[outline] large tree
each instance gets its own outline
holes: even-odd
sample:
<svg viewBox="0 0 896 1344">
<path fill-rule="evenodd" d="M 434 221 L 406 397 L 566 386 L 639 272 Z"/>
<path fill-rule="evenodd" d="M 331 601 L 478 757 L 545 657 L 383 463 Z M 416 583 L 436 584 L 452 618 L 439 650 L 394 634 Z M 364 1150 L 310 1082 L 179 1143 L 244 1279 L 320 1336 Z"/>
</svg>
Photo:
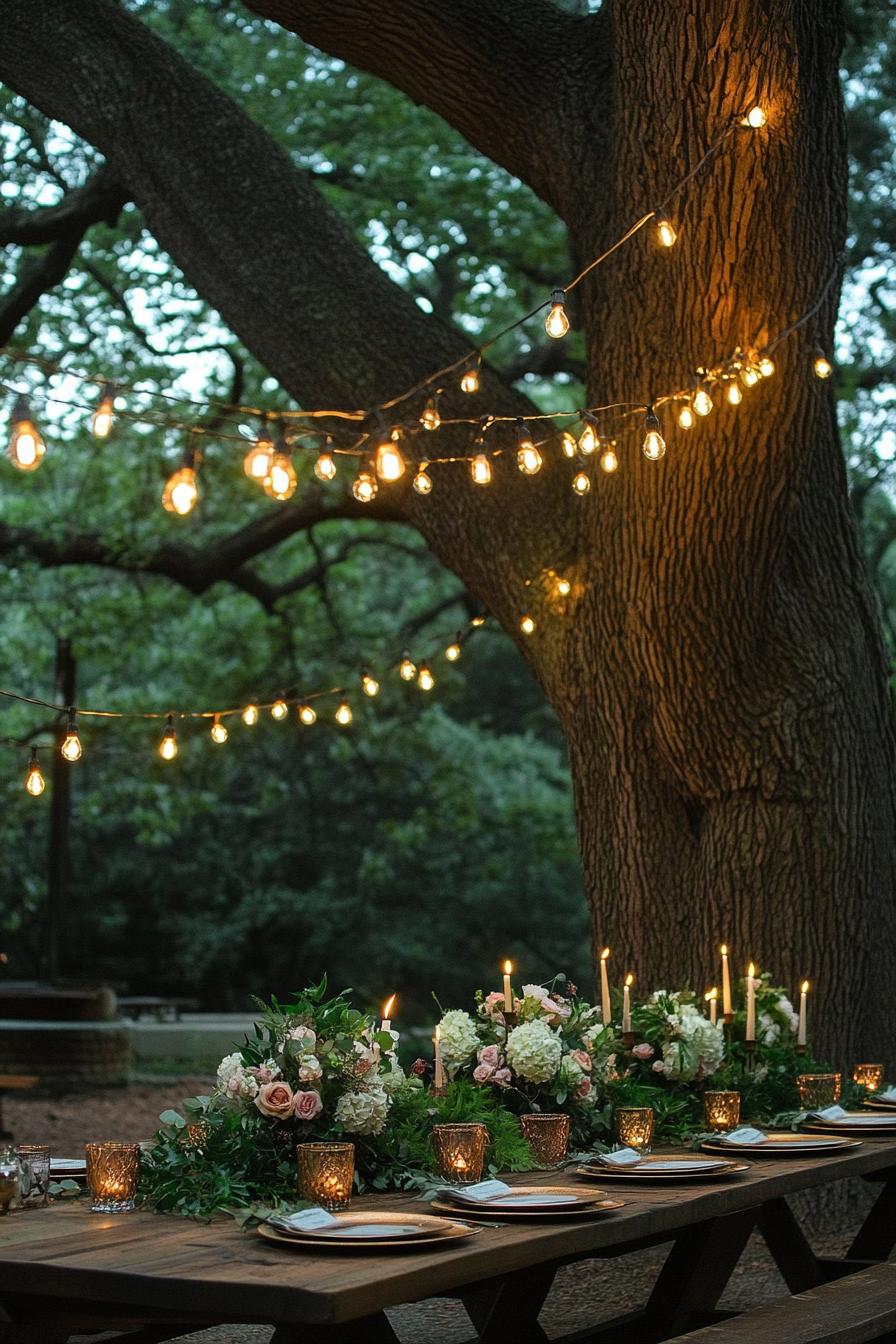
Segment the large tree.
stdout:
<svg viewBox="0 0 896 1344">
<path fill-rule="evenodd" d="M 723 407 L 694 435 L 668 427 L 669 451 L 660 464 L 645 461 L 629 435 L 621 471 L 578 500 L 556 458 L 534 481 L 503 465 L 491 490 L 473 490 L 462 466 L 441 469 L 433 495 L 422 500 L 406 485 L 383 490 L 363 516 L 406 520 L 519 642 L 568 738 L 583 866 L 596 939 L 628 949 L 644 982 L 705 980 L 720 937 L 792 980 L 810 968 L 824 988 L 824 1034 L 841 1049 L 886 1054 L 887 965 L 894 953 L 894 742 L 879 625 L 849 510 L 831 386 L 810 377 L 812 344 L 830 345 L 838 297 L 829 286 L 814 323 L 776 350 L 777 373 L 738 410 Z M 817 302 L 845 244 L 846 163 L 838 69 L 843 20 L 835 0 L 775 0 L 733 7 L 725 0 L 608 0 L 597 13 L 571 12 L 545 0 L 436 3 L 432 0 L 256 0 L 252 8 L 324 51 L 382 78 L 446 120 L 478 150 L 530 186 L 564 223 L 575 268 L 588 262 L 693 168 L 722 129 L 754 102 L 768 110 L 766 129 L 733 137 L 675 202 L 681 237 L 672 257 L 638 240 L 583 281 L 576 317 L 585 333 L 587 404 L 630 400 L 688 384 L 696 368 L 781 333 Z M 369 259 L 313 181 L 243 109 L 174 49 L 109 0 L 3 0 L 0 76 L 46 115 L 64 123 L 103 154 L 107 166 L 75 199 L 15 227 L 44 229 L 46 274 L 22 277 L 35 290 L 61 274 L 85 229 L 134 200 L 155 237 L 256 358 L 301 405 L 374 406 L 463 354 L 468 342 L 443 318 L 426 312 Z M 163 547 L 140 563 L 199 591 L 221 577 L 252 585 L 251 559 L 321 519 L 362 514 L 352 500 L 308 488 L 297 506 L 284 506 L 203 548 Z M 69 528 L 46 539 L 19 527 L 8 542 L 53 562 L 126 563 L 127 548 Z M 534 637 L 517 631 L 535 579 L 551 570 L 570 577 L 571 596 L 544 606 Z M 532 405 L 506 378 L 487 368 L 479 401 L 490 413 L 525 414 Z M 440 430 L 440 451 L 468 451 L 468 436 Z M 461 394 L 447 391 L 446 410 L 469 415 Z"/>
</svg>

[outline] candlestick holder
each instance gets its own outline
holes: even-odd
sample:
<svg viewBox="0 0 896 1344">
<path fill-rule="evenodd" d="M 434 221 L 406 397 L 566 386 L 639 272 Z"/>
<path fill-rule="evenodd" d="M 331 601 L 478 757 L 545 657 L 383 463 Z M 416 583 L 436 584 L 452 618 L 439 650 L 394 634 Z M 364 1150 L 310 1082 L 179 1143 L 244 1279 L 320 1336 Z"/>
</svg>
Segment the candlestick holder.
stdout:
<svg viewBox="0 0 896 1344">
<path fill-rule="evenodd" d="M 488 1133 L 485 1125 L 480 1123 L 463 1123 L 459 1124 L 438 1124 L 433 1127 L 433 1147 L 437 1174 L 445 1181 L 459 1185 L 474 1184 L 481 1179 L 484 1164 Z"/>
<path fill-rule="evenodd" d="M 438 1098 L 445 1098 L 448 1094 L 448 1089 L 446 1084 L 436 1085 L 434 1082 L 429 1089 L 429 1095 Z"/>
<path fill-rule="evenodd" d="M 804 1043 L 802 1044 L 796 1044 L 795 1051 L 798 1055 L 802 1056 L 806 1054 L 808 1050 L 808 1045 Z"/>
<path fill-rule="evenodd" d="M 861 1086 L 872 1093 L 878 1092 L 883 1084 L 885 1073 L 884 1064 L 863 1063 L 854 1065 L 852 1072 L 852 1080 L 856 1085 Z"/>
<path fill-rule="evenodd" d="M 730 1029 L 733 1025 L 734 1020 L 734 1016 L 733 1012 L 726 1012 L 728 1013 L 723 1013 L 722 1018 L 724 1026 Z"/>
<path fill-rule="evenodd" d="M 351 1143 L 309 1143 L 297 1144 L 296 1155 L 299 1193 L 302 1198 L 310 1200 L 331 1212 L 348 1207 L 353 1187 L 355 1155 L 355 1145 Z"/>
<path fill-rule="evenodd" d="M 756 1064 L 756 1042 L 748 1040 L 744 1042 L 745 1054 L 745 1067 L 747 1072 L 753 1072 Z"/>
<path fill-rule="evenodd" d="M 502 1015 L 505 1027 L 505 1033 L 507 1034 L 517 1026 L 519 1022 L 518 1013 L 502 1010 Z"/>
<path fill-rule="evenodd" d="M 626 1031 L 628 1032 L 623 1032 L 621 1038 L 624 1049 L 628 1051 L 631 1051 L 637 1042 L 637 1034 L 633 1031 Z"/>
</svg>

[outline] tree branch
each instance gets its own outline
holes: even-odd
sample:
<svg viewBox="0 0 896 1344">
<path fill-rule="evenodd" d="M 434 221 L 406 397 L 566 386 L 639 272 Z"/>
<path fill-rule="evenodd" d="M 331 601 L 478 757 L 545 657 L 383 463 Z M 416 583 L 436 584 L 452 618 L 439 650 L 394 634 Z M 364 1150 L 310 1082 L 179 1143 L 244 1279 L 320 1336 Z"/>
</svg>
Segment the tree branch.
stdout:
<svg viewBox="0 0 896 1344">
<path fill-rule="evenodd" d="M 0 245 L 14 245 L 28 246 L 50 243 L 68 236 L 80 229 L 80 237 L 93 223 L 104 222 L 112 226 L 130 197 L 108 164 L 103 164 L 84 185 L 68 193 L 55 205 L 31 211 L 16 207 L 0 211 Z"/>
<path fill-rule="evenodd" d="M 76 254 L 86 228 L 74 226 L 37 256 L 28 257 L 21 262 L 16 283 L 0 300 L 0 346 L 8 343 L 18 325 L 34 307 L 43 295 L 64 279 Z"/>
</svg>

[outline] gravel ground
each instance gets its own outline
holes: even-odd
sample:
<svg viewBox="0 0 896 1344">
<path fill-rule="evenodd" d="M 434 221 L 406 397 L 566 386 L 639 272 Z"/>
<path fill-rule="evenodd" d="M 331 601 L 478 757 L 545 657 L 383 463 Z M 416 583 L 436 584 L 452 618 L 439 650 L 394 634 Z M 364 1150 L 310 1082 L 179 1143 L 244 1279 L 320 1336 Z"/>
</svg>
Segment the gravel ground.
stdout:
<svg viewBox="0 0 896 1344">
<path fill-rule="evenodd" d="M 177 1105 L 182 1098 L 209 1090 L 210 1078 L 190 1077 L 138 1082 L 126 1088 L 54 1098 L 5 1099 L 5 1122 L 19 1141 L 49 1143 L 55 1156 L 79 1155 L 84 1141 L 108 1138 L 131 1142 L 151 1136 L 161 1110 Z M 560 1270 L 540 1320 L 551 1338 L 636 1308 L 647 1297 L 664 1256 L 664 1250 L 650 1250 L 608 1262 L 592 1261 Z M 472 1330 L 465 1312 L 458 1302 L 441 1299 L 389 1311 L 393 1326 L 406 1344 L 462 1344 L 470 1339 Z M 773 1299 L 787 1290 L 760 1237 L 753 1237 L 732 1278 L 720 1305 L 741 1310 Z M 848 1203 L 823 1219 L 825 1231 L 812 1238 L 817 1251 L 832 1254 L 842 1254 L 871 1199 L 867 1188 L 856 1183 Z M 272 1334 L 268 1327 L 223 1326 L 186 1337 L 195 1344 L 267 1344 Z"/>
</svg>

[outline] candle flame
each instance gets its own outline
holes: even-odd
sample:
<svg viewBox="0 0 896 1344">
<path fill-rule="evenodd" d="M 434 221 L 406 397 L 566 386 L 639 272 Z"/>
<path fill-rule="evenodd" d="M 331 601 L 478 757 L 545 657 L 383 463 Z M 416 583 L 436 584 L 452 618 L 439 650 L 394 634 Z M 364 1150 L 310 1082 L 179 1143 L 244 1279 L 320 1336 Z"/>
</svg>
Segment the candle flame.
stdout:
<svg viewBox="0 0 896 1344">
<path fill-rule="evenodd" d="M 633 973 L 629 972 L 626 976 L 625 981 L 625 987 L 630 988 L 634 982 L 634 977 Z"/>
<path fill-rule="evenodd" d="M 600 954 L 600 960 L 605 961 L 609 958 L 610 954 L 610 947 L 605 947 Z"/>
<path fill-rule="evenodd" d="M 513 969 L 512 964 L 510 960 L 506 960 L 503 966 L 503 970 L 504 974 L 509 975 L 511 974 Z"/>
<path fill-rule="evenodd" d="M 755 968 L 754 963 L 750 962 L 748 966 L 747 973 L 748 977 L 751 979 L 755 977 Z"/>
<path fill-rule="evenodd" d="M 718 996 L 718 992 L 716 987 L 712 987 L 704 996 L 706 1001 L 712 1001 L 716 1000 Z"/>
<path fill-rule="evenodd" d="M 726 943 L 722 943 L 720 949 L 721 955 L 725 958 L 728 954 L 728 947 Z"/>
<path fill-rule="evenodd" d="M 801 993 L 805 994 L 809 992 L 810 986 L 810 982 L 807 980 L 803 980 L 801 987 Z"/>
<path fill-rule="evenodd" d="M 382 1011 L 382 1017 L 388 1020 L 391 1016 L 391 1012 L 397 996 L 394 993 L 386 1002 Z"/>
</svg>

